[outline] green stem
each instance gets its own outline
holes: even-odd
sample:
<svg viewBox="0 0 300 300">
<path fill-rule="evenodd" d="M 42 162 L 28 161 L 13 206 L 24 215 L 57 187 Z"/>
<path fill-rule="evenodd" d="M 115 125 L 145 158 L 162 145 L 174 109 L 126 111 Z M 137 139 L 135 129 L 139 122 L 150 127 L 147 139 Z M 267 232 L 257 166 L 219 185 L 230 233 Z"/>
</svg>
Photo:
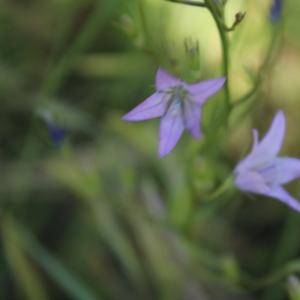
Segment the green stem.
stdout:
<svg viewBox="0 0 300 300">
<path fill-rule="evenodd" d="M 240 105 L 244 103 L 250 98 L 256 94 L 256 93 L 260 88 L 264 78 L 266 74 L 273 65 L 273 63 L 277 56 L 279 49 L 280 51 L 280 47 L 282 36 L 281 27 L 276 27 L 274 31 L 266 53 L 265 58 L 262 64 L 257 73 L 257 77 L 254 82 L 253 87 L 243 96 L 234 102 L 233 105 L 235 107 Z"/>
<path fill-rule="evenodd" d="M 210 153 L 212 155 L 218 155 L 220 148 L 218 145 L 222 139 L 218 137 L 220 133 L 228 124 L 229 115 L 232 109 L 230 89 L 229 80 L 229 68 L 230 64 L 229 51 L 229 45 L 225 23 L 223 10 L 216 6 L 216 4 L 210 0 L 205 0 L 206 7 L 212 15 L 218 30 L 222 51 L 222 73 L 226 80 L 224 84 L 225 101 L 222 101 L 221 105 L 217 105 L 217 110 L 214 114 L 214 116 L 209 126 L 210 134 L 206 136 L 205 142 L 202 149 L 207 149 L 210 145 L 214 145 L 214 147 Z"/>
<path fill-rule="evenodd" d="M 139 6 L 138 6 L 141 19 L 141 23 L 144 35 L 146 40 L 145 39 L 145 43 L 146 45 L 145 50 L 149 51 L 150 46 L 151 44 L 152 38 L 149 30 L 148 29 L 147 19 L 146 16 L 144 8 L 143 3 L 142 1 L 139 1 Z M 152 52 L 151 50 L 150 52 Z"/>
<path fill-rule="evenodd" d="M 101 2 L 97 2 L 96 6 L 93 11 L 87 22 L 84 26 L 82 30 L 73 44 L 69 49 L 64 55 L 61 60 L 49 75 L 47 79 L 44 83 L 41 88 L 41 93 L 43 94 L 50 95 L 55 94 L 62 85 L 77 59 L 89 46 L 96 36 L 99 31 L 103 26 L 111 15 L 118 2 L 119 1 L 108 1 L 106 6 Z"/>
<path fill-rule="evenodd" d="M 282 268 L 278 269 L 265 277 L 260 279 L 252 279 L 247 276 L 248 278 L 245 280 L 244 285 L 250 290 L 254 290 L 252 291 L 258 290 L 274 285 L 278 286 L 278 282 L 282 281 L 283 279 L 288 277 L 291 274 L 300 272 L 300 262 L 299 260 L 295 260 L 283 266 Z M 275 299 L 273 294 L 271 300 Z M 265 297 L 262 298 L 265 299 Z"/>
<path fill-rule="evenodd" d="M 234 176 L 232 175 L 228 177 L 227 177 L 221 185 L 211 194 L 206 197 L 206 200 L 209 201 L 215 200 L 215 199 L 220 197 L 221 196 L 225 193 L 232 188 L 233 184 L 233 180 Z"/>
<path fill-rule="evenodd" d="M 226 78 L 226 81 L 224 85 L 225 95 L 225 102 L 227 115 L 230 113 L 231 107 L 230 93 L 229 82 L 229 67 L 230 63 L 229 54 L 229 45 L 227 36 L 227 32 L 225 31 L 224 26 L 225 23 L 223 13 L 221 17 L 214 3 L 213 2 L 212 4 L 210 0 L 205 0 L 205 4 L 211 13 L 216 24 L 218 31 L 221 43 L 222 50 L 223 74 Z"/>
<path fill-rule="evenodd" d="M 300 248 L 300 237 L 298 228 L 300 224 L 300 219 L 298 214 L 292 211 L 288 213 L 286 219 L 281 235 L 279 239 L 278 245 L 274 254 L 272 262 L 272 267 L 277 268 L 291 259 L 296 258 Z M 267 300 L 278 300 L 284 298 L 284 291 L 279 286 L 275 286 L 265 291 L 263 298 Z M 276 279 L 277 277 L 282 278 L 282 274 L 286 276 L 290 275 L 294 270 L 299 271 L 300 263 L 293 263 L 284 268 L 280 272 L 275 273 L 275 275 L 278 273 L 278 276 L 274 278 Z"/>
<path fill-rule="evenodd" d="M 192 6 L 202 7 L 206 7 L 206 4 L 201 2 L 186 1 L 184 0 L 168 0 L 166 1 L 175 3 L 184 4 Z"/>
</svg>

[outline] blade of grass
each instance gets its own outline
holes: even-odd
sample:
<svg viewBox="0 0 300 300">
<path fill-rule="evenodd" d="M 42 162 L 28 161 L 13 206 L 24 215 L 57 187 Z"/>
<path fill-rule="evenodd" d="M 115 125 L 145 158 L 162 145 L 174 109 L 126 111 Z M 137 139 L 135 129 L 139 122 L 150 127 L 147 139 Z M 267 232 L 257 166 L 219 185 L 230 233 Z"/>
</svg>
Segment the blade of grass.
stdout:
<svg viewBox="0 0 300 300">
<path fill-rule="evenodd" d="M 32 260 L 36 262 L 57 285 L 75 300 L 101 300 L 100 296 L 95 294 L 81 282 L 71 273 L 70 273 L 62 263 L 39 244 L 33 235 L 22 226 L 18 225 L 11 219 L 9 227 L 14 229 L 15 235 L 20 241 L 20 243 L 27 253 Z M 37 298 L 37 300 L 44 299 L 42 298 Z"/>
<path fill-rule="evenodd" d="M 96 1 L 95 7 L 92 14 L 75 41 L 70 49 L 65 53 L 60 61 L 54 69 L 50 73 L 44 84 L 41 89 L 41 94 L 51 95 L 56 93 L 63 83 L 65 79 L 74 65 L 77 59 L 90 45 L 95 39 L 97 35 L 107 22 L 111 16 L 120 0 L 111 0 L 109 1 Z"/>
<path fill-rule="evenodd" d="M 5 254 L 9 264 L 11 270 L 14 276 L 16 283 L 20 288 L 19 295 L 22 299 L 35 300 L 45 300 L 49 299 L 46 294 L 46 291 L 41 279 L 38 275 L 34 267 L 31 262 L 25 254 L 23 249 L 22 244 L 14 227 L 13 224 L 9 218 L 5 218 L 2 224 L 2 240 Z"/>
</svg>

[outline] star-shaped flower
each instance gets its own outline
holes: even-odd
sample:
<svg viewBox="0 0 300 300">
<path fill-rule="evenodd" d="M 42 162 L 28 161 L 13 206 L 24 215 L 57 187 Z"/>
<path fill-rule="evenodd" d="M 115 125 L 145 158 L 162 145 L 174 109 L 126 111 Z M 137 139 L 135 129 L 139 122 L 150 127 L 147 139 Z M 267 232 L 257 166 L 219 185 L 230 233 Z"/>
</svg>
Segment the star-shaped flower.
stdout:
<svg viewBox="0 0 300 300">
<path fill-rule="evenodd" d="M 267 196 L 275 198 L 296 210 L 300 212 L 300 203 L 289 194 L 281 185 L 289 182 L 300 176 L 300 159 L 287 157 L 277 157 L 278 154 L 282 145 L 285 134 L 285 114 L 280 110 L 276 115 L 269 130 L 260 142 L 258 140 L 258 134 L 257 130 L 253 129 L 254 144 L 252 150 L 249 155 L 240 162 L 235 169 L 235 184 L 240 190 Z"/>
<path fill-rule="evenodd" d="M 175 147 L 183 132 L 186 128 L 195 139 L 200 139 L 202 135 L 200 128 L 200 124 L 202 107 L 207 99 L 218 91 L 224 84 L 226 78 L 216 78 L 204 81 L 194 84 L 188 84 L 179 79 L 174 77 L 166 71 L 160 68 L 157 72 L 156 77 L 156 92 L 128 113 L 123 116 L 123 120 L 130 121 L 141 121 L 149 119 L 161 117 L 159 147 L 159 154 L 161 158 L 166 155 Z"/>
</svg>

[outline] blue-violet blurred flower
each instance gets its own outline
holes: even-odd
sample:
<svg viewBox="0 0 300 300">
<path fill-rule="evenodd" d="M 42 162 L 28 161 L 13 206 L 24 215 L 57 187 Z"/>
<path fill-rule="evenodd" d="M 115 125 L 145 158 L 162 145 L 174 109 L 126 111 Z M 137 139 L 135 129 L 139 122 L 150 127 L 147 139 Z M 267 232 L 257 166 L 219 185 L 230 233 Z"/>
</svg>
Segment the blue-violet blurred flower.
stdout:
<svg viewBox="0 0 300 300">
<path fill-rule="evenodd" d="M 48 129 L 49 133 L 50 136 L 53 143 L 56 147 L 60 147 L 65 139 L 66 135 L 66 133 L 64 129 L 60 127 L 56 124 L 52 122 L 48 121 L 47 121 L 46 125 Z"/>
<path fill-rule="evenodd" d="M 282 145 L 285 134 L 285 114 L 280 110 L 276 115 L 269 130 L 263 139 L 259 143 L 257 130 L 253 129 L 253 134 L 254 142 L 252 150 L 249 155 L 240 162 L 235 169 L 235 184 L 240 190 L 267 196 L 275 198 L 296 210 L 300 212 L 300 203 L 289 194 L 281 185 L 289 182 L 300 176 L 300 159 L 287 157 L 279 157 L 277 156 Z"/>
<path fill-rule="evenodd" d="M 66 130 L 56 122 L 52 112 L 50 110 L 42 109 L 40 111 L 39 109 L 39 114 L 42 118 L 45 123 L 48 130 L 49 135 L 54 146 L 59 147 L 60 147 L 65 139 L 66 135 Z"/>
<path fill-rule="evenodd" d="M 273 2 L 270 11 L 270 17 L 271 21 L 275 23 L 279 21 L 281 17 L 282 13 L 282 0 L 273 0 Z"/>
<path fill-rule="evenodd" d="M 179 79 L 174 77 L 166 71 L 160 68 L 157 72 L 156 77 L 156 92 L 124 116 L 123 119 L 127 121 L 139 121 L 161 117 L 159 147 L 159 154 L 161 158 L 166 155 L 175 147 L 183 132 L 186 128 L 195 139 L 200 139 L 202 135 L 200 128 L 200 124 L 202 107 L 207 99 L 218 91 L 224 84 L 226 78 L 216 78 L 192 84 L 188 84 Z"/>
</svg>

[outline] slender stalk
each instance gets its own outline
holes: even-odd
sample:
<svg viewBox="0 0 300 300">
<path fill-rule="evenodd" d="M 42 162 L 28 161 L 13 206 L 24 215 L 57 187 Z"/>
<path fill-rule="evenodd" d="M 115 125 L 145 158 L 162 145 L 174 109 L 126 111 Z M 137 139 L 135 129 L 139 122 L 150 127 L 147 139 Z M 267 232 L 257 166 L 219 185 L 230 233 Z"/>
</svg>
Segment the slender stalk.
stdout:
<svg viewBox="0 0 300 300">
<path fill-rule="evenodd" d="M 300 224 L 300 219 L 298 214 L 294 212 L 288 212 L 282 232 L 279 238 L 278 246 L 276 248 L 272 261 L 272 267 L 277 268 L 289 261 L 290 259 L 294 259 L 296 258 L 300 248 L 300 238 L 298 229 Z M 278 300 L 284 298 L 285 292 L 278 286 L 275 285 L 271 288 L 266 290 L 263 295 L 263 299 L 268 300 Z M 284 272 L 285 276 L 291 275 L 290 274 L 295 271 L 288 273 L 283 267 L 282 271 L 279 275 Z M 296 266 L 298 272 L 299 270 L 299 263 L 288 265 L 293 267 Z M 290 271 L 291 267 L 287 269 L 287 271 Z M 284 276 L 281 276 L 282 279 Z"/>
<path fill-rule="evenodd" d="M 150 32 L 148 28 L 147 20 L 146 15 L 144 8 L 143 1 L 139 1 L 139 3 L 138 7 L 141 19 L 141 23 L 144 35 L 146 40 L 145 39 L 146 48 L 145 46 L 146 49 L 150 47 L 147 47 L 147 46 L 151 44 L 151 40 L 152 40 Z M 149 51 L 149 50 L 150 49 L 146 50 Z"/>
<path fill-rule="evenodd" d="M 221 43 L 222 51 L 223 74 L 226 78 L 226 81 L 224 85 L 226 110 L 226 111 L 228 115 L 231 109 L 230 91 L 229 84 L 229 67 L 230 63 L 229 52 L 229 45 L 228 40 L 227 33 L 224 27 L 224 18 L 223 13 L 220 17 L 219 12 L 213 3 L 212 4 L 210 0 L 205 0 L 205 4 L 211 13 L 216 24 L 218 31 Z"/>
<path fill-rule="evenodd" d="M 252 291 L 259 290 L 263 289 L 267 287 L 276 285 L 276 286 L 280 285 L 278 283 L 289 276 L 291 274 L 295 273 L 299 273 L 300 269 L 300 261 L 298 260 L 294 260 L 283 266 L 279 269 L 277 269 L 263 278 L 251 278 L 246 274 L 244 274 L 245 277 L 242 283 L 247 289 Z M 269 298 L 271 299 L 275 299 L 274 296 L 273 298 Z M 265 297 L 262 298 L 265 299 Z"/>
<path fill-rule="evenodd" d="M 166 0 L 169 2 L 184 4 L 192 6 L 202 7 L 206 7 L 206 4 L 201 2 L 188 1 L 182 0 Z"/>
<path fill-rule="evenodd" d="M 215 144 L 214 151 L 210 152 L 213 156 L 218 150 L 217 143 L 213 142 L 217 139 L 218 132 L 219 134 L 220 125 L 224 124 L 228 124 L 228 117 L 232 108 L 231 102 L 231 98 L 229 84 L 229 67 L 230 63 L 229 54 L 229 45 L 226 28 L 223 11 L 223 9 L 219 9 L 211 0 L 204 0 L 204 4 L 203 7 L 207 8 L 212 15 L 218 31 L 221 44 L 222 52 L 222 73 L 226 80 L 224 84 L 225 100 L 223 103 L 225 103 L 225 114 L 222 113 L 222 116 L 219 118 L 214 118 L 213 125 L 210 129 L 211 129 L 211 133 L 209 137 L 205 139 L 205 143 L 201 147 L 205 148 L 213 144 Z M 182 4 L 186 2 L 181 1 Z M 220 116 L 217 112 L 216 115 Z"/>
<path fill-rule="evenodd" d="M 260 88 L 264 78 L 269 71 L 271 71 L 268 69 L 272 68 L 273 64 L 277 57 L 279 52 L 281 49 L 280 44 L 281 46 L 282 36 L 282 28 L 278 26 L 274 32 L 265 55 L 265 58 L 262 64 L 257 73 L 257 77 L 254 82 L 253 86 L 245 95 L 238 99 L 234 101 L 233 106 L 235 107 L 240 105 L 244 103 L 250 98 L 256 94 L 256 93 Z"/>
<path fill-rule="evenodd" d="M 62 85 L 67 76 L 70 72 L 74 65 L 78 56 L 84 52 L 94 39 L 99 31 L 100 28 L 104 25 L 116 6 L 119 1 L 110 1 L 105 5 L 101 2 L 97 3 L 91 15 L 82 29 L 80 33 L 70 48 L 65 53 L 60 61 L 50 73 L 47 79 L 44 83 L 41 88 L 41 93 L 44 94 L 51 95 L 56 93 Z"/>
<path fill-rule="evenodd" d="M 206 201 L 212 201 L 218 198 L 228 191 L 230 190 L 233 185 L 233 175 L 232 175 L 228 177 L 227 178 L 212 194 L 207 196 Z"/>
</svg>

